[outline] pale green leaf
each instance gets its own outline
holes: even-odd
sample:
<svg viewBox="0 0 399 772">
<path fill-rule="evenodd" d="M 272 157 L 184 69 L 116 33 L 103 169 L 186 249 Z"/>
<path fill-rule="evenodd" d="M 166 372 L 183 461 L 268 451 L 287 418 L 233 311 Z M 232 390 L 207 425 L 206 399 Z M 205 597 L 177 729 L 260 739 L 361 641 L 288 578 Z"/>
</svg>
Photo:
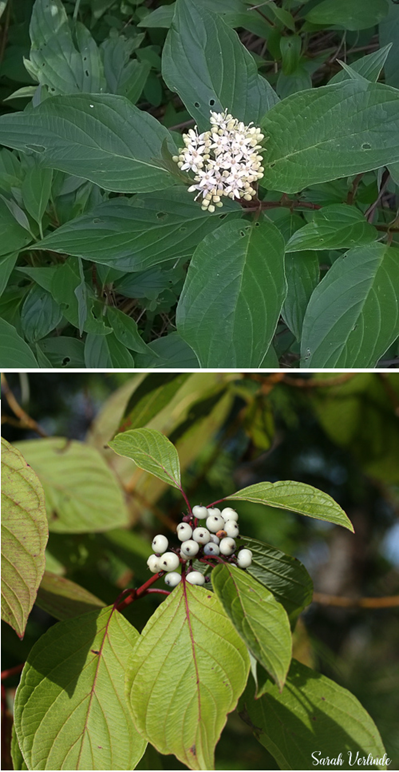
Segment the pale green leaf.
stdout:
<svg viewBox="0 0 399 772">
<path fill-rule="evenodd" d="M 247 650 L 214 594 L 210 591 L 182 581 L 158 608 L 147 624 L 134 650 L 126 680 L 126 691 L 135 724 L 140 733 L 163 754 L 173 754 L 191 769 L 209 770 L 214 768 L 214 750 L 229 713 L 234 709 L 246 683 L 249 667 Z"/>
<path fill-rule="evenodd" d="M 18 443 L 18 448 L 38 475 L 45 491 L 47 512 L 50 530 L 62 533 L 71 532 L 76 533 L 99 532 L 127 524 L 128 520 L 126 506 L 122 492 L 113 474 L 97 450 L 77 441 L 59 437 L 34 440 L 29 440 Z"/>
<path fill-rule="evenodd" d="M 46 570 L 42 578 L 38 591 L 35 603 L 40 608 L 57 619 L 62 621 L 67 619 L 76 617 L 88 612 L 106 606 L 103 602 L 83 587 L 64 577 Z"/>
<path fill-rule="evenodd" d="M 131 430 L 145 426 L 170 403 L 173 398 L 187 381 L 191 375 L 180 373 L 159 373 L 161 374 L 147 373 L 140 384 L 135 388 L 126 405 L 119 423 L 119 432 L 123 432 L 129 429 Z"/>
<path fill-rule="evenodd" d="M 124 699 L 124 681 L 127 664 L 139 635 L 133 626 L 111 606 L 97 611 L 92 611 L 74 619 L 60 622 L 49 629 L 32 648 L 23 671 L 15 702 L 15 724 L 19 745 L 30 770 L 79 770 L 133 770 L 146 749 L 146 742 L 136 731 Z"/>
<path fill-rule="evenodd" d="M 160 432 L 153 429 L 134 429 L 117 434 L 115 438 L 108 445 L 119 455 L 131 458 L 137 466 L 176 488 L 181 490 L 180 468 L 179 459 L 175 446 Z"/>
<path fill-rule="evenodd" d="M 265 481 L 250 486 L 225 497 L 226 500 L 243 500 L 287 510 L 330 522 L 345 527 L 353 532 L 353 526 L 345 513 L 337 503 L 327 494 L 309 485 L 294 481 L 280 481 L 273 483 Z"/>
<path fill-rule="evenodd" d="M 313 219 L 293 234 L 286 245 L 286 252 L 295 252 L 305 250 L 319 250 L 349 248 L 377 240 L 378 233 L 374 227 L 366 221 L 363 214 L 356 207 L 345 204 L 333 204 L 315 211 Z"/>
<path fill-rule="evenodd" d="M 280 693 L 271 679 L 267 679 L 264 694 L 258 700 L 253 700 L 253 687 L 251 683 L 240 706 L 241 717 L 250 724 L 257 738 L 275 758 L 280 768 L 285 770 L 312 769 L 325 758 L 336 759 L 341 754 L 342 762 L 335 766 L 340 769 L 349 770 L 355 768 L 357 755 L 367 758 L 370 753 L 374 759 L 383 759 L 385 751 L 379 732 L 372 719 L 353 694 L 327 678 L 293 659 L 284 690 Z M 386 769 L 388 765 L 383 761 L 371 768 Z"/>
<path fill-rule="evenodd" d="M 164 140 L 168 141 L 171 151 L 175 148 L 168 130 L 149 114 L 139 110 L 124 97 L 115 95 L 75 94 L 67 96 L 57 96 L 47 99 L 33 110 L 3 115 L 0 119 L 0 143 L 30 153 L 36 153 L 43 167 L 56 169 L 92 181 L 105 189 L 120 192 L 145 192 L 164 189 L 174 185 L 175 181 L 170 174 L 161 167 L 161 148 Z"/>
<path fill-rule="evenodd" d="M 336 260 L 326 275 L 314 291 L 309 302 L 303 323 L 302 344 L 302 367 L 362 367 L 367 368 L 374 367 L 399 334 L 399 250 L 381 242 L 354 248 Z"/>
<path fill-rule="evenodd" d="M 252 224 L 236 222 L 227 223 L 206 237 L 196 250 L 191 261 L 177 308 L 176 320 L 178 333 L 194 350 L 202 367 L 214 368 L 233 367 L 259 367 L 270 344 L 275 331 L 286 292 L 286 284 L 284 270 L 284 240 L 277 228 L 271 223 L 264 221 Z"/>
<path fill-rule="evenodd" d="M 219 15 L 213 13 L 194 0 L 177 0 L 174 17 L 164 45 L 162 61 L 162 75 L 168 87 L 178 93 L 189 112 L 202 130 L 209 128 L 210 110 L 220 112 L 227 108 L 234 117 L 246 123 L 253 121 L 256 125 L 263 116 L 279 99 L 265 78 L 259 75 L 253 57 L 242 44 L 236 32 L 229 27 Z"/>
<path fill-rule="evenodd" d="M 2 543 L 2 619 L 12 626 L 20 638 L 23 637 L 28 617 L 36 598 L 37 590 L 43 575 L 45 564 L 45 551 L 48 535 L 48 531 L 43 488 L 38 478 L 18 450 L 2 439 L 1 473 L 2 481 L 2 521 L 1 525 Z"/>
<path fill-rule="evenodd" d="M 29 346 L 20 336 L 13 325 L 12 325 L 0 317 L 0 362 L 2 368 L 37 368 L 38 364 Z"/>
<path fill-rule="evenodd" d="M 243 570 L 233 565 L 226 564 L 216 566 L 212 572 L 212 586 L 218 598 L 237 631 L 253 655 L 274 679 L 281 690 L 284 685 L 292 654 L 292 640 L 288 616 L 284 608 L 274 597 L 272 593 Z"/>
<path fill-rule="evenodd" d="M 262 185 L 270 189 L 294 194 L 307 186 L 374 169 L 399 160 L 399 91 L 383 84 L 354 80 L 343 82 L 297 93 L 292 95 L 272 108 L 266 115 L 262 123 L 263 131 L 268 138 L 265 142 L 266 151 L 264 163 L 265 171 Z"/>
</svg>

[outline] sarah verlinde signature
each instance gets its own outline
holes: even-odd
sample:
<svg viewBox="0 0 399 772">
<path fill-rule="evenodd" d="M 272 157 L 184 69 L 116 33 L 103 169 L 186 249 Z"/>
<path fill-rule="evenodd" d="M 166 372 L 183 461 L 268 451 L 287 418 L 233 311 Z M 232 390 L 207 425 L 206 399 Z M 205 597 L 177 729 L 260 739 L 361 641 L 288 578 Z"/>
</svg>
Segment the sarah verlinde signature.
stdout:
<svg viewBox="0 0 399 772">
<path fill-rule="evenodd" d="M 354 767 L 356 766 L 361 767 L 374 766 L 378 768 L 384 765 L 389 766 L 392 762 L 385 752 L 382 758 L 375 757 L 370 754 L 366 757 L 361 755 L 358 750 L 355 754 L 350 751 L 347 751 L 348 761 L 349 766 Z M 322 751 L 315 751 L 311 753 L 312 759 L 312 766 L 342 766 L 344 762 L 343 752 L 339 753 L 337 757 L 331 758 L 327 756 L 322 756 Z"/>
</svg>

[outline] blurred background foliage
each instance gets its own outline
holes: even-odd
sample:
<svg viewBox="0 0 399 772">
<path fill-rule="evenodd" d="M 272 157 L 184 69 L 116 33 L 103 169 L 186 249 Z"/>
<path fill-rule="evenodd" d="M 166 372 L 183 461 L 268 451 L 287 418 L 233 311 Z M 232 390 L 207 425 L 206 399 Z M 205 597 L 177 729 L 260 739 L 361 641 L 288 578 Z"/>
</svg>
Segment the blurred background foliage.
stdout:
<svg viewBox="0 0 399 772">
<path fill-rule="evenodd" d="M 73 534 L 49 533 L 47 569 L 82 585 L 105 602 L 111 604 L 125 587 L 137 586 L 148 578 L 146 561 L 154 533 L 169 533 L 183 512 L 183 503 L 177 491 L 134 467 L 133 463 L 104 447 L 117 430 L 145 426 L 163 431 L 177 445 L 183 471 L 183 484 L 191 503 L 207 504 L 242 487 L 265 480 L 295 479 L 315 486 L 334 496 L 353 522 L 355 534 L 327 523 L 246 502 L 239 502 L 241 533 L 265 541 L 300 559 L 313 577 L 316 599 L 300 617 L 295 634 L 295 656 L 352 691 L 376 721 L 395 770 L 399 765 L 399 615 L 393 606 L 364 607 L 364 599 L 399 595 L 399 376 L 393 373 L 331 373 L 307 375 L 212 373 L 94 374 L 82 373 L 7 374 L 3 384 L 2 434 L 10 442 L 38 438 L 38 433 L 79 440 L 97 448 L 110 465 L 124 489 L 131 526 L 129 530 L 118 528 L 103 533 Z M 216 751 L 217 769 L 277 769 L 275 761 L 255 739 L 236 713 L 231 715 Z M 35 605 L 22 642 L 6 624 L 2 625 L 3 669 L 22 663 L 34 643 L 55 619 Z M 150 596 L 126 608 L 126 616 L 140 630 L 159 603 L 158 596 Z M 162 757 L 150 748 L 139 766 L 143 769 L 184 768 L 172 757 Z M 18 679 L 17 675 L 5 681 L 10 707 Z M 349 599 L 349 607 L 341 606 L 341 598 Z"/>
</svg>

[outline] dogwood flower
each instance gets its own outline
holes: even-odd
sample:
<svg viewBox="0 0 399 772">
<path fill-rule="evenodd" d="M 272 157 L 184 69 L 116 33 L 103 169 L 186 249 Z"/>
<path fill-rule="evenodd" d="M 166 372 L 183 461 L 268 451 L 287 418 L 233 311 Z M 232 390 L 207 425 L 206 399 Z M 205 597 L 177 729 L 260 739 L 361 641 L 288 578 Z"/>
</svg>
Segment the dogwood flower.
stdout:
<svg viewBox="0 0 399 772">
<path fill-rule="evenodd" d="M 260 153 L 263 149 L 260 143 L 264 136 L 259 128 L 251 124 L 246 125 L 224 110 L 223 114 L 211 111 L 210 116 L 211 130 L 199 134 L 196 126 L 182 137 L 184 145 L 173 159 L 182 170 L 194 172 L 193 184 L 188 188 L 188 192 L 198 191 L 195 200 L 202 196 L 202 209 L 213 213 L 216 207 L 223 206 L 222 197 L 250 201 L 256 194 L 256 189 L 251 185 L 263 177 L 264 170 Z"/>
</svg>

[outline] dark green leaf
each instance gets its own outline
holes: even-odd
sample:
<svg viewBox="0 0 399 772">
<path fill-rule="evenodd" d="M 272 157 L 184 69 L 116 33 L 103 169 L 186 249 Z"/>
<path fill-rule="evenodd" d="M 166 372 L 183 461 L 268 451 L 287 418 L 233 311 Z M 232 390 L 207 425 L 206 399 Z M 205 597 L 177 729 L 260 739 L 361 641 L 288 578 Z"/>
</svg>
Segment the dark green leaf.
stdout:
<svg viewBox="0 0 399 772">
<path fill-rule="evenodd" d="M 64 577 L 47 571 L 45 571 L 39 587 L 37 597 L 35 602 L 37 606 L 61 621 L 75 617 L 97 609 L 106 605 L 95 596 L 83 587 Z"/>
<path fill-rule="evenodd" d="M 25 336 L 30 342 L 34 342 L 44 337 L 56 327 L 60 322 L 63 315 L 60 307 L 49 293 L 38 285 L 36 284 L 32 286 L 25 299 L 21 311 L 21 322 L 22 330 Z"/>
<path fill-rule="evenodd" d="M 129 368 L 134 368 L 134 360 L 130 352 L 122 342 L 112 333 L 108 335 L 89 333 L 86 335 L 84 354 L 86 368 L 100 369 Z"/>
<path fill-rule="evenodd" d="M 127 404 L 121 421 L 119 425 L 118 431 L 123 432 L 129 429 L 139 428 L 147 425 L 151 419 L 167 406 L 171 400 L 189 378 L 189 374 L 171 374 L 164 373 L 160 374 L 148 374 L 143 381 L 134 391 Z"/>
<path fill-rule="evenodd" d="M 83 329 L 87 332 L 100 335 L 106 335 L 111 332 L 111 328 L 107 327 L 101 314 L 102 306 L 95 300 L 94 296 L 87 292 L 86 297 L 87 305 L 86 314 L 82 314 L 82 304 L 85 298 L 82 293 L 77 295 L 76 290 L 81 286 L 81 278 L 78 260 L 74 258 L 69 258 L 63 265 L 57 266 L 57 270 L 54 274 L 51 285 L 51 293 L 54 299 L 60 306 L 62 313 L 69 322 L 79 329 L 80 324 L 83 322 Z"/>
<path fill-rule="evenodd" d="M 309 300 L 313 292 L 319 281 L 320 273 L 318 254 L 314 251 L 303 251 L 299 254 L 292 253 L 285 256 L 285 266 L 287 285 L 287 295 L 281 312 L 284 320 L 297 339 L 300 340 L 301 336 L 303 321 Z"/>
<path fill-rule="evenodd" d="M 15 218 L 9 208 L 5 199 L 0 195 L 0 256 L 19 251 L 33 240 L 25 228 L 20 225 Z"/>
<path fill-rule="evenodd" d="M 194 352 L 188 344 L 182 339 L 178 333 L 172 332 L 166 336 L 158 339 L 149 344 L 149 348 L 153 351 L 152 355 L 145 354 L 136 357 L 136 368 L 153 369 L 164 368 L 197 370 L 199 365 L 198 360 Z"/>
<path fill-rule="evenodd" d="M 342 249 L 369 243 L 377 239 L 378 233 L 374 227 L 366 221 L 363 214 L 357 208 L 343 204 L 334 204 L 322 208 L 314 212 L 313 219 L 293 234 L 286 245 L 286 252 L 293 252 L 308 250 Z"/>
<path fill-rule="evenodd" d="M 0 360 L 2 368 L 14 368 L 18 369 L 25 368 L 37 368 L 38 364 L 30 348 L 27 344 L 18 334 L 14 326 L 13 326 L 0 317 Z"/>
<path fill-rule="evenodd" d="M 366 4 L 360 0 L 322 0 L 305 15 L 305 19 L 313 24 L 330 25 L 338 26 L 348 30 L 356 31 L 373 27 L 381 21 L 387 15 L 389 8 L 388 0 L 374 0 Z"/>
<path fill-rule="evenodd" d="M 0 257 L 0 297 L 7 286 L 10 276 L 15 266 L 16 262 L 18 258 L 18 251 L 10 254 L 6 255 Z"/>
</svg>

